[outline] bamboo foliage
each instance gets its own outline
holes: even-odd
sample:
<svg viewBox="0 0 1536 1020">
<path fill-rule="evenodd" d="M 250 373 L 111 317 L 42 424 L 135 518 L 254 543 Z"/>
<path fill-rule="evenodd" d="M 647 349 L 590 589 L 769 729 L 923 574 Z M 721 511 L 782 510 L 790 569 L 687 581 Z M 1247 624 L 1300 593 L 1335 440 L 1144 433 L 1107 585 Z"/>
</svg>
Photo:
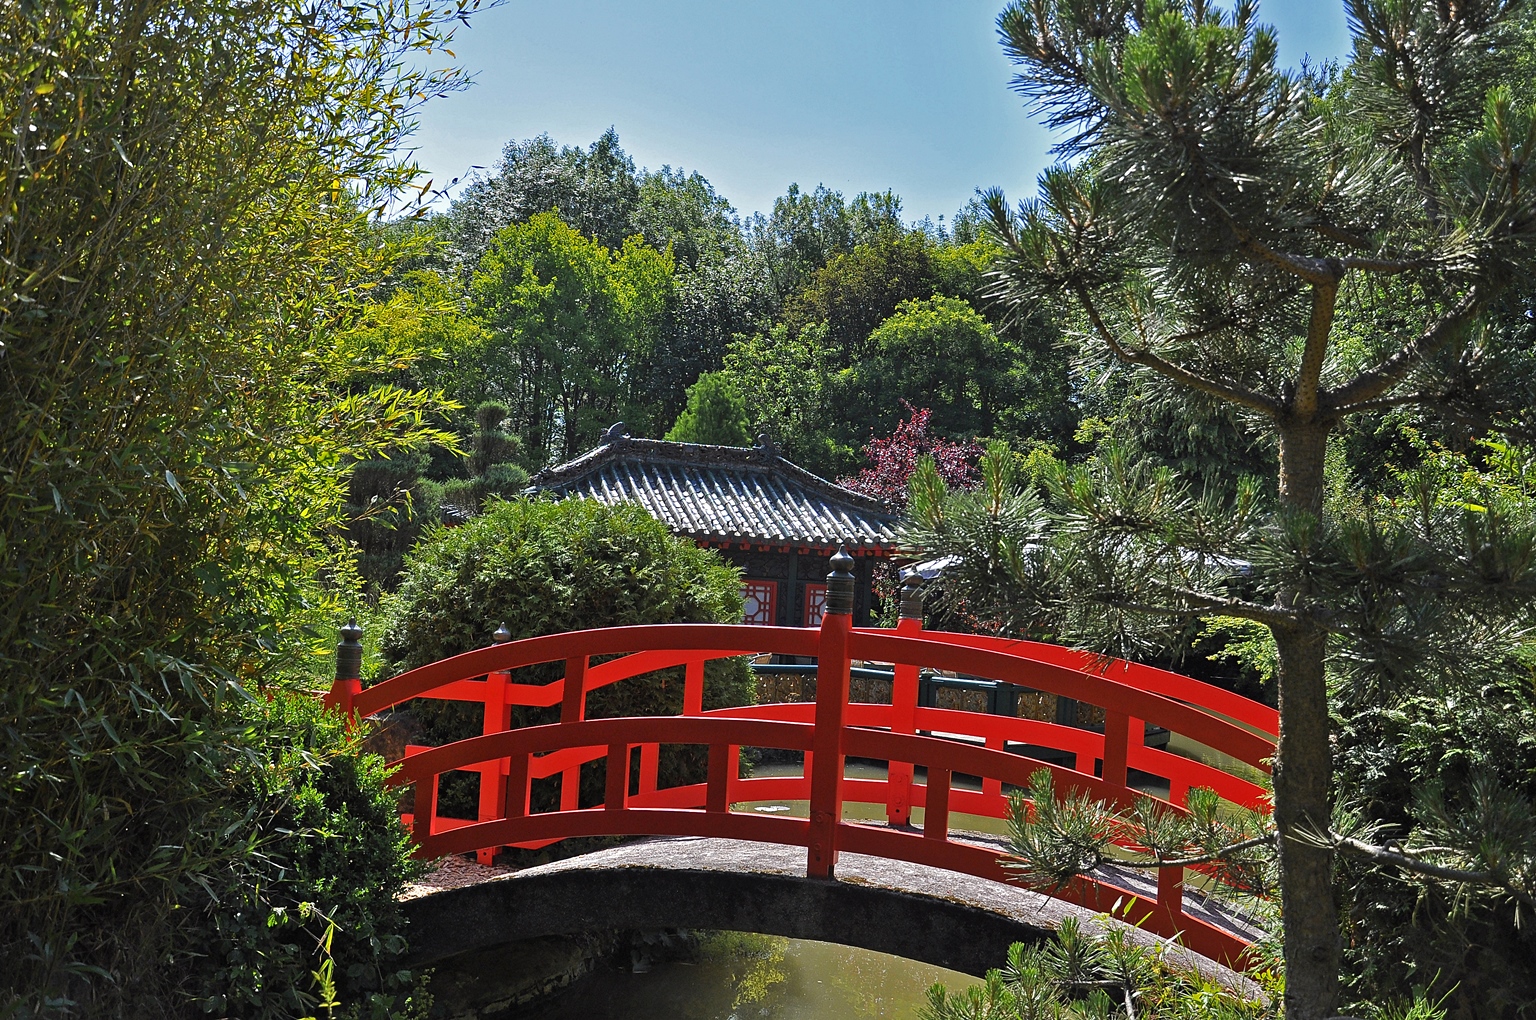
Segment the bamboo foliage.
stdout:
<svg viewBox="0 0 1536 1020">
<path fill-rule="evenodd" d="M 334 617 L 346 573 L 338 536 L 350 463 L 442 439 L 426 422 L 441 396 L 360 381 L 410 352 L 376 350 L 346 339 L 341 329 L 399 252 L 379 242 L 369 220 L 409 197 L 415 169 L 395 155 L 419 103 L 463 83 L 457 70 L 427 70 L 476 0 L 338 5 L 287 0 L 24 0 L 0 8 L 0 539 L 0 832 L 0 1003 L 46 1013 L 170 1009 L 186 991 L 189 934 L 208 918 L 182 907 L 247 883 L 239 836 L 261 820 L 227 816 L 231 761 L 251 758 L 246 688 L 310 651 L 305 626 Z M 236 826 L 221 838 L 206 827 L 218 818 Z"/>
</svg>

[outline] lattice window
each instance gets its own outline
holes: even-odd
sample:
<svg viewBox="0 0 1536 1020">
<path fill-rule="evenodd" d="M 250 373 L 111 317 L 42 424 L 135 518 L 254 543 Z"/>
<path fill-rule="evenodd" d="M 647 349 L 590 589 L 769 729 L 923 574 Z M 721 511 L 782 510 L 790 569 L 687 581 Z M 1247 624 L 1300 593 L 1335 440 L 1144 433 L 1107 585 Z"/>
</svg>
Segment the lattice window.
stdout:
<svg viewBox="0 0 1536 1020">
<path fill-rule="evenodd" d="M 777 583 L 773 581 L 747 579 L 743 581 L 742 591 L 744 599 L 744 623 L 756 625 L 776 625 L 776 607 Z"/>
<path fill-rule="evenodd" d="M 825 612 L 827 589 L 825 584 L 809 584 L 805 585 L 805 603 L 804 626 L 820 626 Z"/>
</svg>

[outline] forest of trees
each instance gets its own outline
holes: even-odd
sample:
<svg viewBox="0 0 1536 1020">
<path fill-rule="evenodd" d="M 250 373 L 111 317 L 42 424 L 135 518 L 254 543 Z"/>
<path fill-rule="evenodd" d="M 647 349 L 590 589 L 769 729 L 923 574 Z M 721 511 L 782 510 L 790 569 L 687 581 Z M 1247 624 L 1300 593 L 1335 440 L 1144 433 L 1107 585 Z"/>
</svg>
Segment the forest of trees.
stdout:
<svg viewBox="0 0 1536 1020">
<path fill-rule="evenodd" d="M 821 186 L 809 192 L 792 185 L 769 213 L 743 217 L 697 172 L 637 169 L 612 130 L 585 147 L 558 144 L 547 136 L 508 143 L 495 170 L 468 183 L 444 210 L 384 228 L 421 246 L 421 253 L 390 281 L 358 327 L 372 345 L 421 344 L 433 354 L 391 381 L 442 391 L 464 409 L 439 423 L 471 443 L 477 408 L 489 402 L 502 407 L 512 463 L 528 473 L 586 451 L 612 422 L 624 420 L 635 435 L 661 438 L 672 430 L 702 375 L 711 391 L 735 393 L 747 415 L 722 433 L 740 439 L 768 432 L 792 460 L 827 477 L 849 476 L 864 465 L 863 447 L 875 436 L 886 436 L 917 407 L 932 407 L 931 430 L 943 437 L 989 437 L 1060 452 L 1072 446 L 1085 397 L 1072 389 L 1056 328 L 1047 318 L 997 306 L 987 295 L 987 269 L 999 251 L 983 234 L 976 204 L 961 210 L 949 225 L 903 221 L 900 197 L 888 192 L 847 197 Z M 358 505 L 410 489 L 426 506 L 445 498 L 438 487 L 480 475 L 471 463 L 440 457 L 413 471 L 359 474 Z"/>
</svg>

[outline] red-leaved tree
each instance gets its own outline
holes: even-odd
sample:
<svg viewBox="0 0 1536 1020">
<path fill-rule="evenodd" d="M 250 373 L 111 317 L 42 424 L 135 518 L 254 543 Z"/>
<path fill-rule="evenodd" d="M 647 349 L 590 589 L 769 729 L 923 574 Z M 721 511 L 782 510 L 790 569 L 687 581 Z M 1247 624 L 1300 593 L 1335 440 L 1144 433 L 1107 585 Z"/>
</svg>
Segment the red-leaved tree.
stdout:
<svg viewBox="0 0 1536 1020">
<path fill-rule="evenodd" d="M 889 438 L 873 438 L 864 448 L 869 464 L 855 476 L 838 479 L 838 484 L 857 492 L 877 498 L 895 507 L 904 509 L 908 501 L 908 481 L 922 456 L 931 455 L 939 473 L 949 488 L 970 488 L 976 480 L 978 460 L 984 450 L 973 441 L 953 441 L 934 436 L 929 429 L 931 409 L 915 407 L 902 401 L 912 417 L 899 423 Z"/>
</svg>

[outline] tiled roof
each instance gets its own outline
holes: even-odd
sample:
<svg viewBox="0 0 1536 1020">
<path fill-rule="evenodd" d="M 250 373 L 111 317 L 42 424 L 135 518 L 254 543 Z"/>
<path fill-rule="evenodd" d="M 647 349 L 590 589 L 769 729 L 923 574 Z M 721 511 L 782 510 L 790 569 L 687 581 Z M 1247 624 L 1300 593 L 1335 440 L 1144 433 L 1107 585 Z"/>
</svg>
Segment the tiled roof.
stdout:
<svg viewBox="0 0 1536 1020">
<path fill-rule="evenodd" d="M 888 548 L 895 544 L 895 515 L 885 504 L 826 481 L 781 457 L 765 438 L 751 449 L 631 438 L 618 426 L 611 428 L 598 447 L 577 458 L 533 476 L 529 492 L 586 496 L 610 504 L 626 501 L 638 503 L 675 533 L 700 541 L 806 546 L 829 548 L 845 543 L 850 549 Z"/>
</svg>

